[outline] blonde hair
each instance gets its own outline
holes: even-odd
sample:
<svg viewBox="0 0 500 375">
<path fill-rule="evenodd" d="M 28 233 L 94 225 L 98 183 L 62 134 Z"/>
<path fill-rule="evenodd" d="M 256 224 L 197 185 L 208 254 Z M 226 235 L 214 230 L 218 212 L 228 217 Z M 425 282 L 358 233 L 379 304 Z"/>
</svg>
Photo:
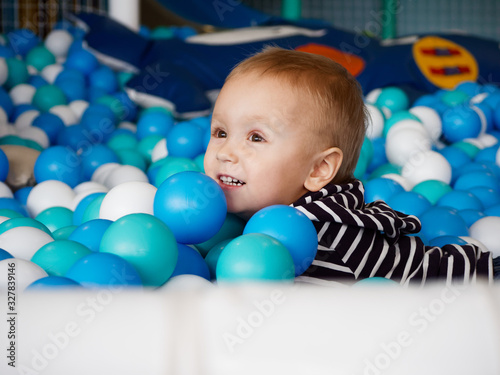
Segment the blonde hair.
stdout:
<svg viewBox="0 0 500 375">
<path fill-rule="evenodd" d="M 367 115 L 363 100 L 363 96 L 359 83 L 343 66 L 329 58 L 319 55 L 271 46 L 267 46 L 260 52 L 244 60 L 237 65 L 226 78 L 226 82 L 244 74 L 252 73 L 262 76 L 270 76 L 281 79 L 293 89 L 307 94 L 312 98 L 316 108 L 309 112 L 314 113 L 311 126 L 318 136 L 318 147 L 337 147 L 341 149 L 344 155 L 342 165 L 332 182 L 341 183 L 351 180 L 356 166 L 364 139 L 366 127 L 365 120 Z"/>
</svg>

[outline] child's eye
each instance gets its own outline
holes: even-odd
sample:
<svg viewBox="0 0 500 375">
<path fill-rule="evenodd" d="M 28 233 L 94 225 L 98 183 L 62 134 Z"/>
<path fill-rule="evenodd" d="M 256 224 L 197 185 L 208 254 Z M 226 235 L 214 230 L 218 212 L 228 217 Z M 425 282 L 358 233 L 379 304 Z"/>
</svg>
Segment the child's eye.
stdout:
<svg viewBox="0 0 500 375">
<path fill-rule="evenodd" d="M 256 133 L 254 133 L 250 135 L 248 139 L 252 142 L 263 142 L 265 141 L 263 137 L 260 135 Z"/>
<path fill-rule="evenodd" d="M 227 133 L 223 130 L 219 129 L 216 129 L 212 132 L 212 136 L 216 138 L 225 138 L 227 137 Z"/>
</svg>

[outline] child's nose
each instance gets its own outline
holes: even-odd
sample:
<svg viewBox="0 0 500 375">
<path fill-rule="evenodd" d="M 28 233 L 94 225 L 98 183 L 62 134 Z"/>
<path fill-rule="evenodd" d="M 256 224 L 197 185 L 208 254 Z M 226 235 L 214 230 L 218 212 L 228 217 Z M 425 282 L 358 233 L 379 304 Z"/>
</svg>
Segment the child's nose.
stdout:
<svg viewBox="0 0 500 375">
<path fill-rule="evenodd" d="M 237 150 L 236 152 L 237 146 L 236 148 L 232 141 L 226 140 L 220 147 L 217 152 L 217 158 L 219 161 L 228 162 L 236 162 L 238 158 L 237 157 Z"/>
</svg>

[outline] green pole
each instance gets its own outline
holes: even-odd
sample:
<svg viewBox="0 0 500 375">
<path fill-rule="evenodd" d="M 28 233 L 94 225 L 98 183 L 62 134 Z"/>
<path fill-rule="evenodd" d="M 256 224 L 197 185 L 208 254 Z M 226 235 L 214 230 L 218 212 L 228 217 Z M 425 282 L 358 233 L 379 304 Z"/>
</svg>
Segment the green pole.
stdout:
<svg viewBox="0 0 500 375">
<path fill-rule="evenodd" d="M 283 0 L 282 3 L 282 17 L 286 19 L 293 20 L 297 20 L 301 18 L 301 0 Z"/>
<path fill-rule="evenodd" d="M 397 0 L 382 0 L 382 10 L 384 17 L 383 16 L 384 21 L 382 27 L 382 39 L 388 39 L 395 38 L 397 35 L 396 27 L 397 23 L 396 17 L 397 9 Z"/>
</svg>

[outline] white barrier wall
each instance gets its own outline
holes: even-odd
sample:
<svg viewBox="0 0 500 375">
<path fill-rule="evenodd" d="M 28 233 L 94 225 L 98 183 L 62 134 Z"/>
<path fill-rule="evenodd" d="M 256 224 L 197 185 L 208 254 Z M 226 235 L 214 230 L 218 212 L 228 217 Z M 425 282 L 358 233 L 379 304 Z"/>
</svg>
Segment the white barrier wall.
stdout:
<svg viewBox="0 0 500 375">
<path fill-rule="evenodd" d="M 9 351 L 9 318 L 5 293 L 0 296 L 1 309 L 0 338 L 3 350 L 0 359 L 0 374 L 88 375 L 93 374 L 147 375 L 174 374 L 302 374 L 407 374 L 500 374 L 500 288 L 481 285 L 461 289 L 437 285 L 423 289 L 405 289 L 376 285 L 342 289 L 276 284 L 232 287 L 213 286 L 149 291 L 132 291 L 119 288 L 80 292 L 34 292 L 17 295 L 14 351 Z M 16 368 L 9 366 L 9 353 L 14 355 Z"/>
</svg>

